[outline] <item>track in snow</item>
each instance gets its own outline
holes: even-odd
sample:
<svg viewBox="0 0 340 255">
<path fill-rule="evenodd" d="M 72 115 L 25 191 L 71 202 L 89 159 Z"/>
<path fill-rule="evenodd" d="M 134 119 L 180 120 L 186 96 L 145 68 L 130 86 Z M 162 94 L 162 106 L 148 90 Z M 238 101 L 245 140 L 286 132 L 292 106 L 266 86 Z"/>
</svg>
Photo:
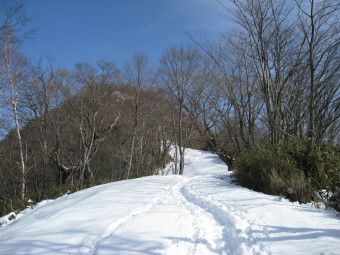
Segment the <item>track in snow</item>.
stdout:
<svg viewBox="0 0 340 255">
<path fill-rule="evenodd" d="M 149 203 L 144 207 L 137 209 L 133 210 L 128 216 L 121 218 L 117 219 L 110 224 L 106 227 L 104 233 L 99 237 L 91 237 L 86 240 L 85 241 L 83 245 L 79 250 L 79 254 L 91 254 L 95 255 L 97 252 L 99 246 L 104 242 L 111 236 L 122 226 L 127 223 L 132 221 L 139 215 L 147 212 L 151 210 L 154 205 L 160 203 L 161 195 L 159 195 L 154 198 L 152 202 Z"/>
<path fill-rule="evenodd" d="M 104 232 L 100 237 L 87 239 L 79 250 L 79 254 L 101 254 L 101 248 L 106 246 L 120 234 L 119 231 L 124 232 L 125 225 L 134 225 L 134 221 L 138 221 L 140 217 L 148 218 L 154 213 L 159 213 L 159 210 L 163 205 L 175 207 L 175 212 L 182 215 L 177 228 L 179 236 L 167 236 L 163 243 L 163 248 L 159 250 L 160 254 L 229 254 L 265 254 L 265 250 L 254 242 L 249 245 L 249 241 L 244 240 L 251 238 L 251 229 L 255 227 L 242 218 L 242 212 L 236 210 L 210 198 L 206 198 L 193 189 L 192 183 L 200 178 L 207 178 L 207 176 L 190 178 L 186 177 L 178 176 L 176 183 L 164 188 L 160 193 L 156 195 L 152 202 L 147 204 L 145 207 L 133 210 L 128 216 L 116 220 L 107 226 Z M 168 215 L 164 211 L 164 220 L 167 221 Z"/>
<path fill-rule="evenodd" d="M 223 178 L 218 176 L 213 177 L 205 175 L 192 178 L 186 185 L 181 188 L 181 192 L 186 199 L 202 209 L 207 213 L 209 213 L 219 225 L 223 227 L 223 234 L 221 239 L 224 240 L 224 246 L 219 250 L 219 254 L 267 254 L 265 246 L 256 243 L 256 238 L 254 233 L 265 232 L 263 228 L 251 222 L 247 217 L 244 212 L 235 208 L 231 205 L 227 205 L 220 202 L 209 196 L 204 196 L 193 189 L 193 183 L 201 178 Z"/>
<path fill-rule="evenodd" d="M 186 177 L 181 177 L 177 184 L 173 185 L 163 199 L 163 203 L 174 203 L 185 212 L 185 216 L 182 221 L 180 230 L 186 235 L 181 238 L 174 238 L 165 249 L 167 250 L 166 254 L 178 254 L 183 251 L 187 254 L 222 254 L 223 248 L 225 243 L 223 239 L 223 226 L 220 225 L 211 214 L 206 211 L 200 206 L 193 203 L 184 196 L 182 190 L 187 186 L 191 179 Z"/>
<path fill-rule="evenodd" d="M 266 254 L 338 254 L 339 240 L 339 221 L 334 213 L 313 208 L 308 205 L 302 205 L 291 203 L 280 198 L 259 193 L 229 183 L 232 179 L 226 174 L 227 168 L 216 156 L 207 152 L 188 150 L 184 176 L 154 176 L 102 185 L 69 195 L 60 198 L 29 211 L 12 223 L 2 228 L 0 232 L 0 254 L 34 255 L 39 254 L 65 254 L 108 255 L 119 254 L 178 255 L 185 254 L 200 255 L 227 254 L 231 255 Z"/>
</svg>

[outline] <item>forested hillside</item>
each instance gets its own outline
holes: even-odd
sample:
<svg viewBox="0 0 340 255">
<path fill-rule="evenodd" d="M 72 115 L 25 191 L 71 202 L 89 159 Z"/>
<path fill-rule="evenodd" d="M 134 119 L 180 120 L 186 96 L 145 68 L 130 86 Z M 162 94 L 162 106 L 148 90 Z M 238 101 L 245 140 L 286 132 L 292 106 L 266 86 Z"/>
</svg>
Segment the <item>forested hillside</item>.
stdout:
<svg viewBox="0 0 340 255">
<path fill-rule="evenodd" d="M 70 70 L 55 67 L 51 59 L 47 59 L 49 64 L 34 63 L 20 52 L 20 47 L 32 34 L 27 28 L 29 16 L 22 5 L 2 9 L 0 22 L 0 126 L 2 138 L 0 145 L 0 214 L 25 206 L 29 198 L 37 201 L 87 187 L 98 183 L 138 177 L 152 174 L 167 163 L 169 147 L 174 144 L 177 148 L 174 160 L 179 162 L 176 173 L 183 174 L 185 147 L 194 146 L 215 152 L 235 173 L 239 183 L 253 189 L 272 194 L 282 195 L 294 201 L 304 202 L 320 199 L 328 199 L 331 204 L 339 209 L 340 161 L 339 141 L 340 137 L 339 30 L 339 2 L 330 0 L 291 1 L 271 0 L 231 0 L 221 6 L 227 18 L 233 25 L 220 35 L 217 41 L 192 39 L 192 45 L 187 47 L 175 46 L 164 50 L 157 66 L 152 65 L 144 53 L 136 53 L 121 69 L 110 61 L 100 60 L 95 63 L 78 63 Z"/>
</svg>

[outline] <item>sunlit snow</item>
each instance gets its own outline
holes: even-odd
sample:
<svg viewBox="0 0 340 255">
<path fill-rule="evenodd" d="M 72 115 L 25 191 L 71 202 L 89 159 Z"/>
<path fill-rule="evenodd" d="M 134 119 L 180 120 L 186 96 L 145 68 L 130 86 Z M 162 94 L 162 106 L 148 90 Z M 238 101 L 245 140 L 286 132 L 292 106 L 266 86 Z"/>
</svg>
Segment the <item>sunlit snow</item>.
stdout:
<svg viewBox="0 0 340 255">
<path fill-rule="evenodd" d="M 187 149 L 184 176 L 154 176 L 102 185 L 68 195 L 41 205 L 32 210 L 27 210 L 23 215 L 13 222 L 0 229 L 0 254 L 151 254 L 201 254 L 218 254 L 340 254 L 340 222 L 334 211 L 319 210 L 310 206 L 291 203 L 284 199 L 255 192 L 236 185 L 231 182 L 232 178 L 225 165 L 217 156 L 208 152 Z"/>
</svg>

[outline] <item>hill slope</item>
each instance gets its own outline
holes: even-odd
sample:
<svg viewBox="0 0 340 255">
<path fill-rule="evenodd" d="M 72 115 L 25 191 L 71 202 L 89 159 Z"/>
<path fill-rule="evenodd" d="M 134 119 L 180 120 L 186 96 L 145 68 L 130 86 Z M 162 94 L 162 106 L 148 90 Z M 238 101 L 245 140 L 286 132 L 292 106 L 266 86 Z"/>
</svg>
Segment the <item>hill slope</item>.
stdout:
<svg viewBox="0 0 340 255">
<path fill-rule="evenodd" d="M 339 254 L 340 240 L 340 223 L 334 212 L 318 210 L 309 206 L 291 203 L 277 197 L 260 194 L 232 184 L 226 167 L 217 156 L 206 152 L 188 149 L 186 155 L 185 176 L 154 176 L 102 185 L 65 196 L 37 208 L 0 230 L 0 254 L 177 254 L 330 254 Z"/>
</svg>

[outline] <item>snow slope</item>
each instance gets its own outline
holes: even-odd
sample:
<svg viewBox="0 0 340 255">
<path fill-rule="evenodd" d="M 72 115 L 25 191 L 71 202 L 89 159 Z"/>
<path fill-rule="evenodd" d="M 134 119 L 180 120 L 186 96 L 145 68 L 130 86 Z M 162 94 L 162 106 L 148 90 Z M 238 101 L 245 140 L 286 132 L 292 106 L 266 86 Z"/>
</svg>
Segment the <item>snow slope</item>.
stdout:
<svg viewBox="0 0 340 255">
<path fill-rule="evenodd" d="M 231 183 L 232 179 L 225 166 L 216 155 L 206 152 L 186 149 L 185 176 L 154 176 L 102 185 L 59 198 L 30 211 L 12 223 L 0 229 L 0 254 L 148 254 L 152 255 L 159 254 L 236 254 L 340 254 L 340 223 L 334 212 L 315 209 L 308 205 L 301 205 L 278 198 L 251 191 Z"/>
</svg>

